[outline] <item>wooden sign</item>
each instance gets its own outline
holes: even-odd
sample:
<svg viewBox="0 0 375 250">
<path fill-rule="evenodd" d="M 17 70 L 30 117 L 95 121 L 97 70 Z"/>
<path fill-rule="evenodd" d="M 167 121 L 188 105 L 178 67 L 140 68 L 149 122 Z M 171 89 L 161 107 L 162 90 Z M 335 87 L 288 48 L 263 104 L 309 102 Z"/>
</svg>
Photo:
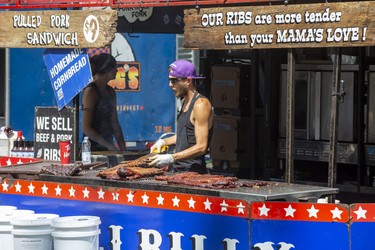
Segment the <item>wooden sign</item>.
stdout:
<svg viewBox="0 0 375 250">
<path fill-rule="evenodd" d="M 185 27 L 184 33 L 185 41 L 184 47 L 190 49 L 209 49 L 213 50 L 228 49 L 255 49 L 278 48 L 331 47 L 371 46 L 375 45 L 375 2 L 365 1 L 353 1 L 355 2 L 337 3 L 303 4 L 229 7 L 193 9 L 186 10 L 184 19 Z"/>
<path fill-rule="evenodd" d="M 0 47 L 21 48 L 80 48 L 101 47 L 109 45 L 113 40 L 115 35 L 117 22 L 117 11 L 113 10 L 72 10 L 68 11 L 57 10 L 53 11 L 15 11 L 3 12 L 0 16 Z"/>
</svg>

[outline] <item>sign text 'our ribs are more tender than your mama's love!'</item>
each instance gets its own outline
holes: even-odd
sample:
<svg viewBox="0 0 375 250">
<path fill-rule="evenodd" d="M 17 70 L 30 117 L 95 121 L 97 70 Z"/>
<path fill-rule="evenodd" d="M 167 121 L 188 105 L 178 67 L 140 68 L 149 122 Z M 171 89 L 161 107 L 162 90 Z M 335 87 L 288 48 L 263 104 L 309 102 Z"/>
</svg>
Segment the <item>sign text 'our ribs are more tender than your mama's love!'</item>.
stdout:
<svg viewBox="0 0 375 250">
<path fill-rule="evenodd" d="M 193 9 L 185 10 L 185 26 L 184 34 L 185 40 L 184 48 L 213 49 L 249 49 L 327 47 L 344 47 L 373 46 L 375 42 L 375 2 L 366 1 L 360 2 L 335 3 L 305 4 L 274 5 L 260 6 L 249 6 Z"/>
</svg>

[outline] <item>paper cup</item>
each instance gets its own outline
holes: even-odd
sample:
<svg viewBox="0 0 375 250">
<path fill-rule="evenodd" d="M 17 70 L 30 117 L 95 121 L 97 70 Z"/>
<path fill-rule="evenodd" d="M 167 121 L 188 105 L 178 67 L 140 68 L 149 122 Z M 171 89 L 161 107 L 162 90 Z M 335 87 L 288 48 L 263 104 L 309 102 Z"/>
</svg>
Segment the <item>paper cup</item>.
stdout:
<svg viewBox="0 0 375 250">
<path fill-rule="evenodd" d="M 70 141 L 66 140 L 67 141 L 59 141 L 60 157 L 61 164 L 69 164 L 70 162 L 70 154 L 71 148 Z"/>
</svg>

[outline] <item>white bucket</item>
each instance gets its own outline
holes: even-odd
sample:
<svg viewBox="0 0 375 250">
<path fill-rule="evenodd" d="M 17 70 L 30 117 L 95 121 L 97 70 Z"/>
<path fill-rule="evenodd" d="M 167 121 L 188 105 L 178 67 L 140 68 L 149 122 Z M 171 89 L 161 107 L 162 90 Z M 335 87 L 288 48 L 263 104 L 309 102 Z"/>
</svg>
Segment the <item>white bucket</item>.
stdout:
<svg viewBox="0 0 375 250">
<path fill-rule="evenodd" d="M 0 212 L 3 212 L 11 210 L 15 210 L 18 208 L 14 206 L 10 206 L 2 205 L 4 206 L 0 206 Z"/>
<path fill-rule="evenodd" d="M 27 250 L 31 249 L 36 250 L 53 250 L 53 242 L 51 234 L 53 230 L 52 225 L 52 220 L 60 216 L 56 214 L 32 214 L 30 215 L 19 216 L 11 219 L 11 223 L 13 227 L 12 233 L 14 238 L 14 249 L 21 250 Z"/>
<path fill-rule="evenodd" d="M 8 210 L 10 211 L 0 212 L 0 240 L 1 246 L 0 248 L 3 250 L 14 250 L 14 241 L 13 236 L 11 232 L 13 228 L 13 225 L 11 225 L 11 219 L 15 217 L 20 216 L 26 215 L 35 213 L 31 210 Z"/>
<path fill-rule="evenodd" d="M 99 239 L 100 229 L 99 229 L 95 231 L 81 232 L 65 232 L 53 231 L 52 233 L 54 244 L 54 250 L 63 250 L 72 249 L 89 250 L 98 250 L 99 248 Z"/>
<path fill-rule="evenodd" d="M 54 230 L 52 233 L 54 244 L 54 250 L 78 249 L 91 250 L 99 250 L 99 239 L 100 231 L 99 226 L 101 223 L 100 218 L 95 216 L 68 216 L 54 219 L 52 223 Z"/>
</svg>

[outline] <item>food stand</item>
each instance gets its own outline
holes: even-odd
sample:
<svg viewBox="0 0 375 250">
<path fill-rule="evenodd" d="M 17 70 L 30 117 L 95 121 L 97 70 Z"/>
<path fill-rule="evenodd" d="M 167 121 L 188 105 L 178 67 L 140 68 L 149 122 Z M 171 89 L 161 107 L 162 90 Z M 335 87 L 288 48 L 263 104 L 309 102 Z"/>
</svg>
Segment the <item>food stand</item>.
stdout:
<svg viewBox="0 0 375 250">
<path fill-rule="evenodd" d="M 106 249 L 134 249 L 138 247 L 147 249 L 250 249 L 250 234 L 249 229 L 251 206 L 253 201 L 257 206 L 271 200 L 287 201 L 292 204 L 300 199 L 315 202 L 319 197 L 336 193 L 337 189 L 281 183 L 270 183 L 266 186 L 255 188 L 243 188 L 216 190 L 212 189 L 170 185 L 165 182 L 156 181 L 151 178 L 131 181 L 123 181 L 103 180 L 95 176 L 98 170 L 83 170 L 80 176 L 57 176 L 40 174 L 40 168 L 52 162 L 36 162 L 20 166 L 14 165 L 0 167 L 0 174 L 7 177 L 2 180 L 0 191 L 0 198 L 1 204 L 13 205 L 20 209 L 30 209 L 40 213 L 56 213 L 61 216 L 82 215 L 100 216 L 101 220 L 100 246 Z"/>
<path fill-rule="evenodd" d="M 40 161 L 18 165 L 1 166 L 0 174 L 3 178 L 0 187 L 0 197 L 1 205 L 11 205 L 21 209 L 29 209 L 39 213 L 54 213 L 60 216 L 97 216 L 101 219 L 99 241 L 100 249 L 257 249 L 277 249 L 277 246 L 311 249 L 361 249 L 361 247 L 374 245 L 372 237 L 365 237 L 374 228 L 375 204 L 328 204 L 316 203 L 319 198 L 333 195 L 338 192 L 338 188 L 332 188 L 275 182 L 268 182 L 266 186 L 241 187 L 222 189 L 203 188 L 169 184 L 164 181 L 157 181 L 151 177 L 125 181 L 100 179 L 96 175 L 102 166 L 92 165 L 83 169 L 78 176 L 63 176 L 43 174 L 39 171 L 42 167 L 59 162 Z M 305 237 L 300 237 L 302 230 Z"/>
<path fill-rule="evenodd" d="M 60 216 L 87 215 L 100 217 L 99 247 L 103 249 L 213 249 L 266 249 L 342 249 L 346 250 L 372 248 L 375 244 L 370 232 L 375 228 L 375 204 L 317 204 L 318 198 L 329 197 L 339 192 L 338 188 L 303 185 L 280 182 L 269 182 L 265 187 L 241 187 L 226 189 L 213 189 L 174 185 L 158 181 L 151 178 L 128 181 L 102 180 L 96 176 L 98 166 L 89 166 L 77 176 L 55 176 L 41 173 L 41 167 L 52 164 L 48 161 L 39 161 L 18 166 L 13 162 L 22 162 L 22 159 L 9 159 L 5 161 L 14 163 L 0 168 L 1 179 L 0 198 L 1 205 L 13 205 L 20 209 L 31 209 L 38 213 L 55 213 Z"/>
</svg>

